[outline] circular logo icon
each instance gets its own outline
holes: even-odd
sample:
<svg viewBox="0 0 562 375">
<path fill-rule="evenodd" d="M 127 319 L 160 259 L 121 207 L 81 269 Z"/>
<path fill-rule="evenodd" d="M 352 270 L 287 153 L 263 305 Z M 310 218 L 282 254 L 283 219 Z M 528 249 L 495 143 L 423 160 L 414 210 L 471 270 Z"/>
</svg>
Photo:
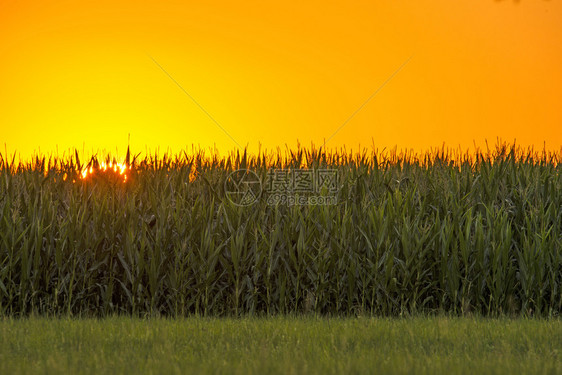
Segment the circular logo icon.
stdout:
<svg viewBox="0 0 562 375">
<path fill-rule="evenodd" d="M 253 171 L 245 169 L 238 169 L 240 170 L 233 171 L 227 178 L 225 182 L 225 192 L 228 199 L 237 206 L 249 206 L 256 202 L 260 197 L 262 190 L 262 185 L 259 176 Z"/>
</svg>

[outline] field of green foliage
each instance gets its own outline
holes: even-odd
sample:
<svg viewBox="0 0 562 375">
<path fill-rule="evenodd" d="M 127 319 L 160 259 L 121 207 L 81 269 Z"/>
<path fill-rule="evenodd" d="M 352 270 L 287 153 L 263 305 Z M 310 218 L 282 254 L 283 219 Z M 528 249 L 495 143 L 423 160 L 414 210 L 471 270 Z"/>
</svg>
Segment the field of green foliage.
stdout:
<svg viewBox="0 0 562 375">
<path fill-rule="evenodd" d="M 393 316 L 422 313 L 498 315 L 559 316 L 562 310 L 562 153 L 537 153 L 499 144 L 493 151 L 459 154 L 439 150 L 423 155 L 392 152 L 326 152 L 314 148 L 257 155 L 234 153 L 223 157 L 197 152 L 192 155 L 126 157 L 126 182 L 120 169 L 101 170 L 102 161 L 94 157 L 85 162 L 75 155 L 58 159 L 38 156 L 31 162 L 18 162 L 7 154 L 0 155 L 0 316 L 53 315 L 107 316 L 112 314 L 182 316 L 194 314 L 209 316 L 296 314 Z M 250 170 L 264 182 L 272 170 L 336 170 L 337 176 L 336 204 L 270 204 L 263 193 L 250 205 L 238 205 L 226 193 L 231 172 L 240 169 Z M 332 194 L 324 189 L 318 195 Z"/>
</svg>

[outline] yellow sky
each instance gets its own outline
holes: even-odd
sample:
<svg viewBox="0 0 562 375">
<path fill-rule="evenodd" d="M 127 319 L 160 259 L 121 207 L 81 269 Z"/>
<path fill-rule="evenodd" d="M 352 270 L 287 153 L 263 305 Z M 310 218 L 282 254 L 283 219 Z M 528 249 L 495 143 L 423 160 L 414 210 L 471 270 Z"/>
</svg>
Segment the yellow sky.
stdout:
<svg viewBox="0 0 562 375">
<path fill-rule="evenodd" d="M 274 148 L 278 146 L 315 143 L 320 146 L 326 138 L 330 147 L 372 146 L 423 149 L 441 145 L 469 147 L 475 142 L 517 139 L 518 144 L 559 149 L 562 145 L 562 26 L 562 1 L 523 0 L 519 2 L 483 0 L 379 1 L 237 2 L 215 1 L 20 1 L 0 0 L 0 142 L 25 157 L 40 148 L 42 152 L 73 149 L 124 151 L 129 133 L 133 150 L 155 149 L 177 151 L 193 144 L 228 151 L 240 146 Z M 180 86 L 199 104 L 194 103 Z"/>
</svg>

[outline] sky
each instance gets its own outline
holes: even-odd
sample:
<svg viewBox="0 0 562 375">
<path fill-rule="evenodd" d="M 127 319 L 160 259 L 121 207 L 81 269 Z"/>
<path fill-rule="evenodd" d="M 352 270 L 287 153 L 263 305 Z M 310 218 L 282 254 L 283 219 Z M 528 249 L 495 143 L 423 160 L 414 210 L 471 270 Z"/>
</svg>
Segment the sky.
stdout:
<svg viewBox="0 0 562 375">
<path fill-rule="evenodd" d="M 312 145 L 351 149 L 367 147 L 425 150 L 443 145 L 466 149 L 499 139 L 541 149 L 558 150 L 562 147 L 562 1 L 427 0 L 331 1 L 119 1 L 28 1 L 0 0 L 0 141 L 10 153 L 16 151 L 24 158 L 38 151 L 43 154 L 72 151 L 125 153 L 128 142 L 135 153 L 150 150 L 177 152 L 195 147 L 227 152 L 248 146 L 250 151 Z"/>
</svg>

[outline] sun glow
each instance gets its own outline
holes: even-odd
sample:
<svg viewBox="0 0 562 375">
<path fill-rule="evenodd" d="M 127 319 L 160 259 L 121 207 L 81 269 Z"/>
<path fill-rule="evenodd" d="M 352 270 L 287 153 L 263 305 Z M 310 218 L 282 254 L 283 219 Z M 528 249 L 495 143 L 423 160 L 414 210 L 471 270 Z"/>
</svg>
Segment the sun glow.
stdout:
<svg viewBox="0 0 562 375">
<path fill-rule="evenodd" d="M 294 2 L 162 1 L 158 2 L 120 1 L 0 1 L 0 143 L 28 160 L 37 151 L 46 154 L 77 147 L 87 150 L 112 150 L 130 137 L 132 149 L 159 149 L 177 153 L 193 146 L 227 151 L 248 145 L 249 152 L 307 143 L 337 148 L 365 146 L 411 148 L 418 153 L 445 144 L 450 147 L 477 148 L 498 137 L 527 146 L 557 151 L 562 143 L 560 100 L 562 91 L 562 1 L 427 1 Z"/>
<path fill-rule="evenodd" d="M 128 178 L 127 172 L 131 170 L 130 166 L 127 165 L 127 163 L 112 161 L 107 162 L 103 161 L 99 163 L 96 160 L 90 163 L 80 171 L 80 179 L 84 180 L 98 176 L 103 175 L 108 176 L 112 175 L 117 177 L 124 182 L 126 182 Z"/>
</svg>

